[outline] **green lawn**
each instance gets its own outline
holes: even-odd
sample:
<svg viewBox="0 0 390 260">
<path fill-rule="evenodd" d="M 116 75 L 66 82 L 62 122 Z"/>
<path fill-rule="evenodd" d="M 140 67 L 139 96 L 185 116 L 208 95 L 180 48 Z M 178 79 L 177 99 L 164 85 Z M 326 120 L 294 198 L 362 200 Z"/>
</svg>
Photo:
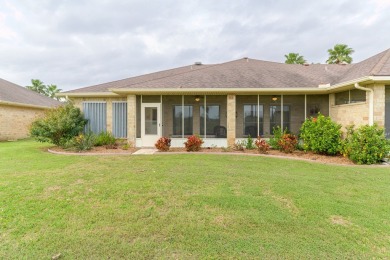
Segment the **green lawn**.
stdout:
<svg viewBox="0 0 390 260">
<path fill-rule="evenodd" d="M 64 259 L 107 258 L 274 258 L 390 258 L 390 168 L 376 167 L 329 166 L 307 162 L 249 156 L 185 154 L 179 155 L 127 156 L 65 156 L 49 154 L 43 150 L 47 145 L 29 141 L 0 143 L 0 259 L 19 258 L 48 259 L 59 252 Z"/>
</svg>

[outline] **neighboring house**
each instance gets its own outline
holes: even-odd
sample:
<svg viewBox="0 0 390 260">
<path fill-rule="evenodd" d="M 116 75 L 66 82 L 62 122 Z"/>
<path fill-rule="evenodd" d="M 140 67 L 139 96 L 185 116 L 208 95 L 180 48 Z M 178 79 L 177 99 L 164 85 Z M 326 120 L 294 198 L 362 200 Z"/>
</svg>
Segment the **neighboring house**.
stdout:
<svg viewBox="0 0 390 260">
<path fill-rule="evenodd" d="M 37 93 L 15 84 L 2 79 L 0 79 L 0 141 L 9 140 L 14 140 L 29 137 L 29 127 L 34 120 L 39 117 L 42 116 L 47 109 L 60 105 L 61 103 L 55 100 Z"/>
<path fill-rule="evenodd" d="M 88 126 L 93 132 L 109 131 L 119 138 L 126 138 L 137 146 L 152 146 L 160 136 L 172 137 L 172 146 L 182 146 L 187 136 L 197 134 L 203 138 L 206 146 L 225 146 L 234 144 L 235 140 L 249 136 L 255 137 L 259 135 L 266 137 L 271 136 L 273 127 L 280 126 L 298 134 L 301 125 L 306 118 L 316 116 L 319 112 L 330 117 L 335 121 L 345 126 L 352 124 L 358 125 L 375 123 L 387 129 L 387 137 L 390 137 L 390 49 L 385 51 L 356 64 L 307 64 L 303 65 L 278 63 L 245 58 L 215 65 L 204 65 L 198 62 L 193 65 L 78 89 L 59 94 L 73 101 L 75 105 L 81 108 L 89 121 Z"/>
</svg>

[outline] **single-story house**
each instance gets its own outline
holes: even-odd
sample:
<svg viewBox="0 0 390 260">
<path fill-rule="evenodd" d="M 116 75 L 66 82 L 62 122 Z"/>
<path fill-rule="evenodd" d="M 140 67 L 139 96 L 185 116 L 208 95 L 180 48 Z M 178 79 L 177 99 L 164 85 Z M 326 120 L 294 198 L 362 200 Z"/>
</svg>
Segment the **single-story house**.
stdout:
<svg viewBox="0 0 390 260">
<path fill-rule="evenodd" d="M 380 126 L 386 128 L 387 137 L 390 137 L 390 49 L 355 64 L 288 64 L 244 58 L 219 64 L 206 65 L 199 62 L 186 66 L 64 92 L 59 95 L 73 101 L 84 113 L 89 122 L 87 127 L 95 132 L 109 131 L 119 138 L 126 138 L 138 147 L 152 147 L 159 137 L 164 136 L 172 138 L 172 146 L 182 146 L 188 135 L 197 134 L 203 138 L 206 146 L 228 146 L 249 135 L 253 137 L 262 136 L 267 137 L 271 135 L 273 127 L 278 126 L 289 129 L 292 133 L 298 133 L 301 125 L 307 117 L 314 117 L 320 112 L 344 126 L 376 123 Z"/>
<path fill-rule="evenodd" d="M 34 120 L 43 115 L 45 111 L 61 104 L 60 102 L 10 82 L 0 78 L 0 141 L 21 139 L 29 136 L 29 127 Z"/>
</svg>

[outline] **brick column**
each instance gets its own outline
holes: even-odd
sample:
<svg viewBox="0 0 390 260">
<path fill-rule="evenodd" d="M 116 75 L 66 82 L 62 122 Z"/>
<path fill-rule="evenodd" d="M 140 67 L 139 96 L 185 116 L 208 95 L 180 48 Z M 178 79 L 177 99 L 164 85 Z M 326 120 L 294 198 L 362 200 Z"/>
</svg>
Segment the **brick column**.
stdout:
<svg viewBox="0 0 390 260">
<path fill-rule="evenodd" d="M 136 107 L 136 96 L 134 95 L 128 95 L 127 98 L 127 136 L 128 142 L 134 146 L 136 145 L 136 112 L 137 114 Z"/>
<path fill-rule="evenodd" d="M 227 95 L 227 142 L 228 146 L 232 146 L 235 144 L 236 130 L 236 95 L 232 94 L 228 94 L 230 95 Z"/>
<path fill-rule="evenodd" d="M 112 122 L 112 101 L 111 99 L 107 99 L 106 104 L 107 108 L 106 115 L 106 131 L 112 133 L 113 129 Z"/>
<path fill-rule="evenodd" d="M 383 84 L 375 84 L 371 86 L 374 91 L 374 118 L 373 122 L 378 124 L 378 126 L 383 127 L 385 126 L 385 85 Z"/>
</svg>

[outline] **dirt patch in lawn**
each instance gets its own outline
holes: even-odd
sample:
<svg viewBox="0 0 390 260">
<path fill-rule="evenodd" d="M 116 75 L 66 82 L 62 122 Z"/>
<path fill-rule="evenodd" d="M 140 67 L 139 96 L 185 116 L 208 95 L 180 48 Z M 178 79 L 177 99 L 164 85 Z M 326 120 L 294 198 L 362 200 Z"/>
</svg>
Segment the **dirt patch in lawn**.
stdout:
<svg viewBox="0 0 390 260">
<path fill-rule="evenodd" d="M 338 215 L 334 216 L 331 216 L 330 219 L 331 223 L 336 225 L 347 226 L 351 225 L 352 223 L 341 216 L 337 216 Z"/>
</svg>

